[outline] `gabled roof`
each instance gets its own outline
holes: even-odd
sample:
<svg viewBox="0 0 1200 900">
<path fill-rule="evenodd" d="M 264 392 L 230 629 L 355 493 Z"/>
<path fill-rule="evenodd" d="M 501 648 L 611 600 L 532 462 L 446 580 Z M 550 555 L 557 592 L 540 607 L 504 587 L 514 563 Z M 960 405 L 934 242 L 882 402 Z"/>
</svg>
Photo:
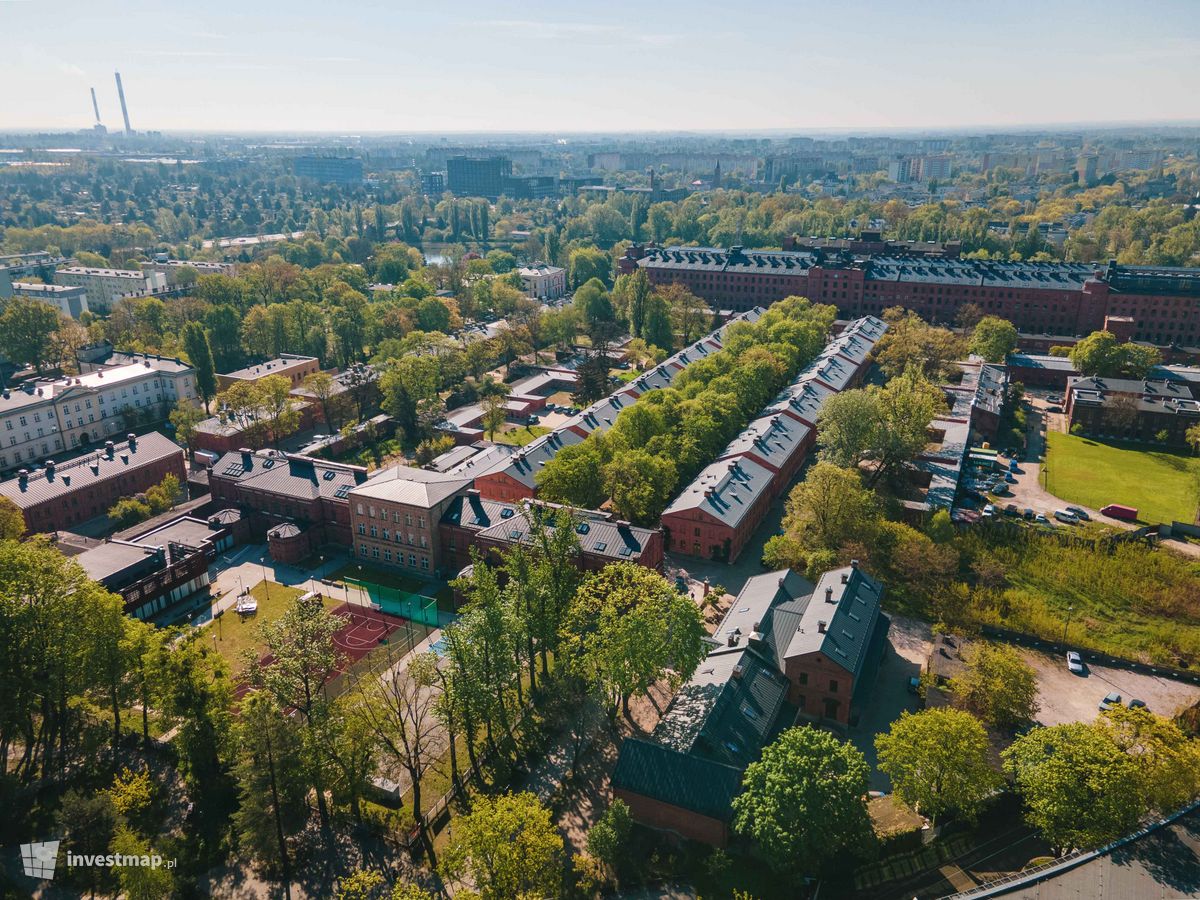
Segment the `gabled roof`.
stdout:
<svg viewBox="0 0 1200 900">
<path fill-rule="evenodd" d="M 397 466 L 375 472 L 365 483 L 351 490 L 350 495 L 356 499 L 372 499 L 431 509 L 450 496 L 470 486 L 471 478 L 412 467 Z"/>
<path fill-rule="evenodd" d="M 19 476 L 0 482 L 0 494 L 9 497 L 20 509 L 26 509 L 47 501 L 55 500 L 131 471 L 136 471 L 168 457 L 179 456 L 182 462 L 183 449 L 158 432 L 150 432 L 130 442 L 115 444 L 112 458 L 103 450 L 99 450 L 53 466 L 48 463 L 45 469 L 32 472 L 24 481 Z"/>
<path fill-rule="evenodd" d="M 656 531 L 625 522 L 612 520 L 607 514 L 570 508 L 575 521 L 574 527 L 583 553 L 609 558 L 613 561 L 637 561 Z M 500 504 L 499 518 L 479 532 L 478 539 L 507 543 L 530 543 L 531 525 L 527 508 L 523 505 Z M 555 504 L 538 504 L 552 512 L 562 507 Z M 552 516 L 548 516 L 545 522 L 547 528 L 555 528 Z"/>
<path fill-rule="evenodd" d="M 689 510 L 701 510 L 728 525 L 736 525 L 749 511 L 763 493 L 769 490 L 774 473 L 745 456 L 734 459 L 720 460 L 709 465 L 697 477 L 664 511 L 664 516 Z"/>
<path fill-rule="evenodd" d="M 784 415 L 776 413 L 756 419 L 726 447 L 718 459 L 726 459 L 747 455 L 777 471 L 781 470 L 799 451 L 812 430 L 806 425 Z"/>
<path fill-rule="evenodd" d="M 741 790 L 742 773 L 741 769 L 636 738 L 624 740 L 612 777 L 612 787 L 648 797 L 722 821 L 731 819 L 733 800 Z"/>
<path fill-rule="evenodd" d="M 786 657 L 791 658 L 812 653 L 820 653 L 857 677 L 862 668 L 875 624 L 879 616 L 883 586 L 855 564 L 824 573 L 818 583 L 787 648 Z"/>
<path fill-rule="evenodd" d="M 786 387 L 775 399 L 772 404 L 763 410 L 764 415 L 787 412 L 813 425 L 817 423 L 821 409 L 825 401 L 837 392 L 810 375 L 801 375 L 799 379 Z"/>
</svg>

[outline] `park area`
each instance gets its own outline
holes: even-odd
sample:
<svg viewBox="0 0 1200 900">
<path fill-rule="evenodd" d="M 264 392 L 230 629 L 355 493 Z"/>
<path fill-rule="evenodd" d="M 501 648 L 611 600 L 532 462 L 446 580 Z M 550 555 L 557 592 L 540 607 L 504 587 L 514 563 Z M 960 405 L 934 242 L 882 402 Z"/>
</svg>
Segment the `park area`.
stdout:
<svg viewBox="0 0 1200 900">
<path fill-rule="evenodd" d="M 1147 448 L 1143 445 L 1108 443 L 1060 432 L 1049 432 L 1046 462 L 1044 466 L 1046 490 L 1065 501 L 1096 509 L 1114 503 L 1138 508 L 1140 521 L 1152 524 L 1180 521 L 1190 523 L 1195 519 L 1200 481 L 1200 459 L 1181 453 Z"/>
</svg>

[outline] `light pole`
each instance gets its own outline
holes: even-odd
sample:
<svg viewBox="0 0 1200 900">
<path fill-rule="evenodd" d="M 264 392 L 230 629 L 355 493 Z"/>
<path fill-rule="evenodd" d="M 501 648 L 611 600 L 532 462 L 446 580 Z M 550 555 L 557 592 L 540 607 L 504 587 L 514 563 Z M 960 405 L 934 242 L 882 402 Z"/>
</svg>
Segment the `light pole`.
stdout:
<svg viewBox="0 0 1200 900">
<path fill-rule="evenodd" d="M 1068 605 L 1066 619 L 1064 624 L 1063 639 L 1063 643 L 1065 646 L 1067 639 L 1069 626 L 1073 610 L 1073 605 Z"/>
</svg>

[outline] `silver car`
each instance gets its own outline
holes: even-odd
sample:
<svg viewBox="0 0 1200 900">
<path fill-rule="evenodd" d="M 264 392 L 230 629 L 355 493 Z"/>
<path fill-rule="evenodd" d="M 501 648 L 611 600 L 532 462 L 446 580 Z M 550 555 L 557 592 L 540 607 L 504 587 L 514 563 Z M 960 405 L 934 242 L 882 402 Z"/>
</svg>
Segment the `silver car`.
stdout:
<svg viewBox="0 0 1200 900">
<path fill-rule="evenodd" d="M 1068 669 L 1071 673 L 1079 675 L 1084 674 L 1084 665 L 1080 654 L 1076 651 L 1068 651 L 1066 657 Z"/>
</svg>

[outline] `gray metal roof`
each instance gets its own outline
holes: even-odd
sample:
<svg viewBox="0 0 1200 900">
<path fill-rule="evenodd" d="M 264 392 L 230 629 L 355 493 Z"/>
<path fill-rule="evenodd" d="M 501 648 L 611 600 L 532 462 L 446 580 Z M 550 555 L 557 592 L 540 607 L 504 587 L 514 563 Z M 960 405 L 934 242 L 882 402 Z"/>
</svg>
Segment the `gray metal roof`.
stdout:
<svg viewBox="0 0 1200 900">
<path fill-rule="evenodd" d="M 773 472 L 744 456 L 739 458 L 718 460 L 702 470 L 695 480 L 665 509 L 663 515 L 694 509 L 701 510 L 719 521 L 732 526 L 740 522 L 764 493 L 770 490 Z"/>
<path fill-rule="evenodd" d="M 879 617 L 883 586 L 857 566 L 849 566 L 824 573 L 818 582 L 788 645 L 786 656 L 791 658 L 812 653 L 820 653 L 849 672 L 857 676 L 862 669 L 874 627 Z"/>
<path fill-rule="evenodd" d="M 158 432 L 150 432 L 131 442 L 116 443 L 111 460 L 102 449 L 56 465 L 52 472 L 49 467 L 31 473 L 24 484 L 18 476 L 0 483 L 0 494 L 7 496 L 20 508 L 25 509 L 46 501 L 68 496 L 73 492 L 155 463 L 170 456 L 179 455 L 182 464 L 183 449 Z"/>
<path fill-rule="evenodd" d="M 297 499 L 310 500 L 320 497 L 328 499 L 344 499 L 349 490 L 367 479 L 366 468 L 269 450 L 252 453 L 234 451 L 224 454 L 212 467 L 212 477 L 232 479 L 247 485 L 253 489 Z"/>
<path fill-rule="evenodd" d="M 350 491 L 350 495 L 357 500 L 364 498 L 421 507 L 427 509 L 432 508 L 450 496 L 471 485 L 471 478 L 423 469 L 401 466 L 394 466 L 374 473 L 366 481 Z"/>
</svg>

